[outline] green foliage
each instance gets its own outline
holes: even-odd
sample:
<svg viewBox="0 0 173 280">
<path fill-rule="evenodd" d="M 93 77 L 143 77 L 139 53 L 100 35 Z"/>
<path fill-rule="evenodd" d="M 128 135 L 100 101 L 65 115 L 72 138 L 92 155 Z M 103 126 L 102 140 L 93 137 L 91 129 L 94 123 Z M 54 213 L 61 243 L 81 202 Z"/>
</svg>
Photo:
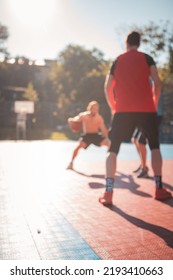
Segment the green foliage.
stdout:
<svg viewBox="0 0 173 280">
<path fill-rule="evenodd" d="M 29 60 L 26 58 L 20 57 L 16 57 L 14 63 L 9 63 L 7 59 L 4 62 L 0 63 L 0 82 L 1 86 L 15 86 L 26 87 L 29 82 L 31 81 L 34 83 L 36 75 L 36 71 L 37 73 L 38 71 L 34 66 L 29 64 Z"/>
<path fill-rule="evenodd" d="M 38 102 L 38 94 L 36 90 L 34 88 L 32 82 L 30 82 L 27 87 L 23 95 L 23 97 L 27 100 L 35 102 L 35 103 Z"/>
<path fill-rule="evenodd" d="M 169 70 L 172 75 L 173 73 L 173 48 L 171 45 L 169 48 Z"/>
<path fill-rule="evenodd" d="M 61 121 L 66 120 L 70 116 L 77 114 L 81 111 L 86 109 L 87 104 L 92 100 L 96 100 L 99 102 L 106 103 L 104 97 L 103 86 L 106 73 L 107 75 L 108 66 L 108 62 L 105 61 L 101 52 L 95 48 L 95 49 L 89 51 L 84 48 L 80 46 L 73 45 L 69 45 L 61 52 L 59 56 L 57 65 L 52 67 L 50 75 L 50 79 L 57 97 L 58 114 L 61 115 Z"/>
<path fill-rule="evenodd" d="M 22 87 L 26 88 L 23 98 L 36 102 L 34 117 L 35 122 L 30 122 L 31 130 L 40 129 L 56 130 L 57 125 L 61 125 L 65 128 L 67 125 L 67 117 L 76 115 L 80 112 L 85 110 L 88 103 L 92 100 L 97 100 L 100 105 L 100 112 L 108 125 L 110 121 L 110 112 L 104 94 L 104 81 L 110 67 L 110 61 L 105 60 L 103 53 L 96 48 L 88 50 L 81 46 L 77 45 L 68 45 L 59 55 L 56 61 L 50 65 L 43 66 L 31 65 L 28 59 L 24 57 L 17 57 L 14 64 L 10 64 L 7 59 L 0 64 L 0 80 L 1 88 L 8 86 Z M 173 86 L 173 37 L 172 26 L 169 22 L 157 24 L 151 22 L 140 27 L 133 26 L 130 31 L 134 30 L 138 30 L 142 35 L 141 47 L 147 52 L 153 55 L 156 61 L 160 61 L 161 56 L 166 54 L 166 63 L 162 64 L 159 69 L 159 73 L 163 84 L 163 90 L 170 91 Z M 0 48 L 2 46 L 1 42 L 5 42 L 8 37 L 7 29 L 2 30 L 0 24 Z M 68 137 L 76 136 L 67 129 L 67 133 L 71 133 Z M 123 37 L 121 31 L 119 43 Z M 123 46 L 126 44 L 123 41 Z"/>
<path fill-rule="evenodd" d="M 149 22 L 149 23 L 140 27 L 136 27 L 136 29 L 141 35 L 141 46 L 143 46 L 146 50 L 148 52 L 155 57 L 156 61 L 159 61 L 161 56 L 164 54 L 165 55 L 169 56 L 169 49 L 173 44 L 173 28 L 172 24 L 168 21 L 161 21 L 159 25 L 153 22 Z"/>
<path fill-rule="evenodd" d="M 161 79 L 162 83 L 162 91 L 167 92 L 172 92 L 173 86 L 173 49 L 170 45 L 169 50 L 169 58 L 167 63 L 160 68 L 159 69 L 159 75 Z"/>
<path fill-rule="evenodd" d="M 5 45 L 5 43 L 9 36 L 8 29 L 8 28 L 0 23 L 0 53 L 2 53 L 6 55 L 8 54 L 4 45 Z"/>
</svg>

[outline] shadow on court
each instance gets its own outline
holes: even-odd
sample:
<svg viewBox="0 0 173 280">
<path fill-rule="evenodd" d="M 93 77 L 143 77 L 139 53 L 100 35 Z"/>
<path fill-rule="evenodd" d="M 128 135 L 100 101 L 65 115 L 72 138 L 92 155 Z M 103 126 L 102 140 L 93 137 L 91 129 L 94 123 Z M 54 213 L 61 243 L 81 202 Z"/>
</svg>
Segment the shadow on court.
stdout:
<svg viewBox="0 0 173 280">
<path fill-rule="evenodd" d="M 161 226 L 156 225 L 148 222 L 146 222 L 143 220 L 135 217 L 126 213 L 122 210 L 114 205 L 108 207 L 107 208 L 116 213 L 137 227 L 141 228 L 147 231 L 149 231 L 153 233 L 164 240 L 167 245 L 172 248 L 173 248 L 173 231 L 167 229 Z"/>
</svg>

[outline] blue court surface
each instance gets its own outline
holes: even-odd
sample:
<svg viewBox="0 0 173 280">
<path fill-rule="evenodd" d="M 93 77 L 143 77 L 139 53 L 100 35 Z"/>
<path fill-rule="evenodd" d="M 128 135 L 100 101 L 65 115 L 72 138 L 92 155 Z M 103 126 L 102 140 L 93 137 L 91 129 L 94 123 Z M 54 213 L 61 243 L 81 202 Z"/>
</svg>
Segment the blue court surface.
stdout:
<svg viewBox="0 0 173 280">
<path fill-rule="evenodd" d="M 80 151 L 73 170 L 66 169 L 77 142 L 73 141 L 1 141 L 0 147 L 0 260 L 78 260 L 121 259 L 173 259 L 173 222 L 172 215 L 173 199 L 163 202 L 157 201 L 153 198 L 154 190 L 154 184 L 150 161 L 150 153 L 148 149 L 148 156 L 149 178 L 141 179 L 137 178 L 132 171 L 139 163 L 139 159 L 133 144 L 123 144 L 119 154 L 113 202 L 113 207 L 107 208 L 98 203 L 98 198 L 105 188 L 105 169 L 106 147 L 100 147 L 91 146 L 86 150 Z M 163 157 L 163 184 L 173 194 L 173 145 L 160 145 Z"/>
<path fill-rule="evenodd" d="M 121 146 L 120 151 L 118 157 L 118 159 L 123 160 L 138 160 L 139 158 L 138 153 L 137 155 L 136 149 L 134 145 L 130 143 L 123 143 Z M 96 146 L 92 145 L 88 148 L 88 153 L 84 156 L 87 157 L 88 155 L 88 161 L 94 154 L 93 160 L 98 160 L 98 157 L 100 160 L 104 160 L 105 158 L 105 154 L 106 148 L 102 147 L 102 149 L 98 148 L 100 147 L 94 147 Z M 173 145 L 171 144 L 161 144 L 160 146 L 162 155 L 164 159 L 173 159 Z M 148 159 L 152 158 L 150 156 L 150 151 L 148 146 L 147 145 Z"/>
</svg>

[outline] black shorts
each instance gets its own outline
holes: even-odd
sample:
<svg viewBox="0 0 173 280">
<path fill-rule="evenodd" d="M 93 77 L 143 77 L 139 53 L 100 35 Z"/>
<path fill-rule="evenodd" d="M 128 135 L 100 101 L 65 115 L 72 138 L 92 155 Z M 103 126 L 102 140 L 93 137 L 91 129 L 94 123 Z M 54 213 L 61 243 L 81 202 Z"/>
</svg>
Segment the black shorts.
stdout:
<svg viewBox="0 0 173 280">
<path fill-rule="evenodd" d="M 101 143 L 105 138 L 102 134 L 98 133 L 89 133 L 81 135 L 80 140 L 80 141 L 85 143 L 87 145 L 86 148 L 91 144 L 93 144 L 97 146 L 100 146 Z"/>
<path fill-rule="evenodd" d="M 150 149 L 159 149 L 159 137 L 158 124 L 157 113 L 153 112 L 130 112 L 126 113 L 122 112 L 124 113 L 116 113 L 113 118 L 111 128 L 109 132 L 109 138 L 111 142 L 111 144 L 109 150 L 110 152 L 114 152 L 118 154 L 120 146 L 122 142 L 130 142 L 132 136 L 135 129 L 136 128 L 140 129 L 146 138 L 147 138 Z"/>
<path fill-rule="evenodd" d="M 132 137 L 136 139 L 139 143 L 146 145 L 147 141 L 145 136 L 142 132 L 142 131 L 137 128 L 136 128 L 134 132 L 133 133 Z"/>
</svg>

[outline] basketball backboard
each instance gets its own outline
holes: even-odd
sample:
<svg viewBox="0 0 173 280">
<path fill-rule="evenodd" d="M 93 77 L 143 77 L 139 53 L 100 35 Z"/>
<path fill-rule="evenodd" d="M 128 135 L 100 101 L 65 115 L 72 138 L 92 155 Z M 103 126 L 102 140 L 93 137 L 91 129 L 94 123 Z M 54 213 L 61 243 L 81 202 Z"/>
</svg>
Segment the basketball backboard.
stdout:
<svg viewBox="0 0 173 280">
<path fill-rule="evenodd" d="M 34 112 L 34 102 L 32 101 L 15 101 L 14 108 L 15 113 L 22 114 L 20 113 L 33 114 Z"/>
</svg>

